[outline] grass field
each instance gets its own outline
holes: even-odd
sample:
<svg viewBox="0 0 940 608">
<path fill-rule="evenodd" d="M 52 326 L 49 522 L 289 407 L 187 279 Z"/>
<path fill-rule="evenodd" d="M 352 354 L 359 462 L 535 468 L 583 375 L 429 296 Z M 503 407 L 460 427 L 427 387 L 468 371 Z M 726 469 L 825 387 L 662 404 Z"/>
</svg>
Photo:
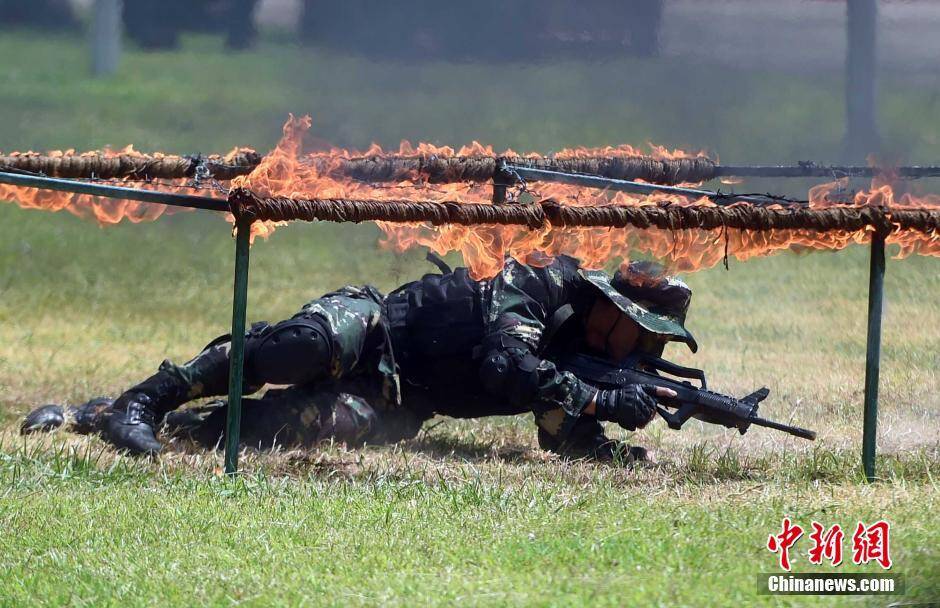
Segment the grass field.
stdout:
<svg viewBox="0 0 940 608">
<path fill-rule="evenodd" d="M 148 224 L 100 228 L 79 218 L 0 206 L 0 524 L 0 605 L 452 605 L 596 605 L 839 604 L 846 600 L 759 596 L 756 574 L 778 569 L 765 543 L 787 514 L 807 529 L 811 520 L 848 529 L 883 517 L 892 523 L 893 570 L 906 578 L 908 601 L 940 600 L 940 533 L 937 528 L 940 412 L 940 275 L 936 258 L 889 261 L 886 282 L 879 483 L 863 483 L 859 465 L 868 257 L 863 247 L 830 254 L 785 254 L 686 276 L 696 293 L 689 324 L 703 346 L 695 357 L 676 348 L 669 356 L 706 369 L 715 387 L 738 395 L 767 384 L 766 415 L 819 430 L 815 445 L 756 429 L 744 437 L 700 425 L 677 434 L 658 421 L 629 440 L 656 449 L 661 466 L 634 470 L 560 460 L 537 449 L 531 418 L 439 421 L 409 443 L 355 450 L 330 445 L 314 452 L 245 453 L 245 475 L 233 483 L 218 476 L 222 456 L 176 446 L 156 464 L 116 456 L 99 439 L 58 436 L 22 439 L 16 433 L 19 417 L 40 402 L 76 402 L 98 394 L 113 394 L 152 371 L 162 358 L 184 359 L 226 328 L 230 315 L 232 242 L 227 223 L 209 214 L 182 213 Z M 237 145 L 271 146 L 288 111 L 313 113 L 316 133 L 339 144 L 394 143 L 403 136 L 457 144 L 473 138 L 520 148 L 554 149 L 564 145 L 653 141 L 714 147 L 728 159 L 787 160 L 835 155 L 841 118 L 839 84 L 793 80 L 778 89 L 771 74 L 726 74 L 746 95 L 719 87 L 707 121 L 693 102 L 719 77 L 666 62 L 494 69 L 470 65 L 383 65 L 337 57 L 321 57 L 269 40 L 255 53 L 225 56 L 213 39 L 191 37 L 181 51 L 147 55 L 129 52 L 118 75 L 102 82 L 85 79 L 81 40 L 5 33 L 0 42 L 0 150 L 135 144 L 140 149 L 213 152 Z M 416 250 L 399 256 L 377 250 L 373 226 L 294 225 L 253 247 L 249 318 L 274 320 L 291 314 L 303 301 L 341 284 L 370 282 L 385 290 L 430 269 Z M 885 138 L 923 163 L 940 155 L 935 91 L 887 89 L 882 107 Z M 630 89 L 627 74 L 686 85 Z M 807 563 L 804 537 L 793 570 L 827 571 Z M 842 566 L 837 570 L 879 572 L 879 566 Z"/>
</svg>

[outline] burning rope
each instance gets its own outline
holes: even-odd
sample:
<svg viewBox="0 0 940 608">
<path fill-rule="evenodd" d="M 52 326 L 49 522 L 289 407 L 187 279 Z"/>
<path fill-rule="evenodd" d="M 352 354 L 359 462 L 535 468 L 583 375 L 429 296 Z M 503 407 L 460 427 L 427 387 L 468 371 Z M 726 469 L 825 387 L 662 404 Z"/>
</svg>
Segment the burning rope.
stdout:
<svg viewBox="0 0 940 608">
<path fill-rule="evenodd" d="M 386 155 L 341 159 L 325 154 L 311 156 L 310 161 L 321 174 L 348 177 L 366 182 L 395 182 L 409 180 L 419 176 L 431 183 L 486 182 L 497 176 L 502 163 L 559 172 L 589 174 L 609 178 L 633 180 L 638 179 L 661 184 L 673 184 L 706 181 L 716 176 L 715 162 L 704 157 L 657 159 L 648 156 L 544 158 L 480 156 Z"/>
<path fill-rule="evenodd" d="M 229 201 L 234 216 L 252 220 L 288 221 L 293 220 L 347 222 L 379 221 L 400 222 L 428 222 L 432 224 L 488 224 L 523 225 L 533 230 L 549 224 L 553 226 L 634 227 L 642 229 L 655 228 L 669 230 L 698 229 L 709 230 L 730 228 L 756 231 L 800 229 L 822 232 L 837 231 L 855 231 L 870 227 L 881 233 L 897 231 L 940 232 L 940 209 L 919 209 L 843 206 L 820 208 L 792 207 L 763 207 L 744 203 L 728 206 L 680 205 L 664 202 L 654 205 L 633 206 L 621 205 L 582 207 L 563 205 L 550 199 L 535 203 L 498 205 L 479 203 L 392 201 L 335 199 L 298 199 L 279 197 L 260 197 L 248 190 L 239 188 L 230 192 Z"/>
<path fill-rule="evenodd" d="M 435 202 L 398 200 L 300 199 L 277 197 L 262 198 L 245 189 L 237 188 L 230 193 L 228 200 L 234 216 L 253 220 L 286 221 L 292 220 L 346 222 L 380 221 L 399 222 L 428 222 L 435 225 L 450 224 L 474 225 L 481 224 L 525 225 L 533 229 L 541 227 L 545 220 L 541 205 L 534 203 L 528 204 L 496 205 L 480 203 Z"/>
<path fill-rule="evenodd" d="M 498 176 L 501 163 L 569 173 L 585 173 L 615 179 L 640 179 L 657 184 L 672 184 L 706 181 L 716 176 L 716 164 L 706 157 L 669 159 L 661 160 L 646 156 L 547 158 L 504 158 L 493 156 L 454 156 L 385 154 L 366 157 L 343 158 L 330 154 L 312 154 L 307 161 L 322 175 L 350 178 L 370 183 L 406 181 L 420 178 L 431 183 L 486 182 Z M 15 153 L 0 156 L 0 167 L 6 169 L 63 178 L 112 178 L 173 179 L 194 177 L 198 166 L 204 165 L 213 179 L 226 180 L 249 173 L 261 162 L 261 156 L 251 149 L 238 149 L 227 155 L 193 156 L 129 153 L 106 154 L 95 152 L 64 154 Z"/>
<path fill-rule="evenodd" d="M 229 180 L 236 176 L 249 173 L 261 161 L 261 155 L 249 149 L 237 149 L 225 156 L 216 155 L 204 156 L 149 155 L 131 152 L 112 154 L 94 153 L 47 155 L 29 152 L 0 156 L 0 167 L 10 170 L 63 178 L 87 178 L 110 179 L 117 178 L 172 179 L 196 177 L 197 167 L 204 166 L 208 171 L 208 176 L 220 180 Z"/>
<path fill-rule="evenodd" d="M 882 207 L 837 206 L 824 208 L 788 207 L 766 207 L 743 203 L 730 206 L 677 205 L 666 202 L 657 205 L 635 206 L 571 207 L 550 200 L 541 202 L 547 218 L 553 225 L 655 228 L 670 230 L 695 229 L 711 230 L 728 228 L 756 231 L 799 229 L 821 232 L 840 231 L 856 231 L 869 226 L 880 232 L 887 233 L 893 229 L 917 231 L 927 233 L 940 230 L 940 209 L 893 209 Z"/>
</svg>

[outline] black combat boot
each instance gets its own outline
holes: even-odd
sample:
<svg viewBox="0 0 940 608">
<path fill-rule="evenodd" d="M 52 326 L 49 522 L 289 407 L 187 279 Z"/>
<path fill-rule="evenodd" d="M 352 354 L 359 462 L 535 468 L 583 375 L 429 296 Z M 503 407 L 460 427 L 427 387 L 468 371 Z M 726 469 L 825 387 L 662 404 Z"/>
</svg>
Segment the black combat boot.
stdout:
<svg viewBox="0 0 940 608">
<path fill-rule="evenodd" d="M 65 409 L 63 406 L 55 404 L 48 404 L 35 409 L 29 413 L 21 424 L 20 433 L 24 435 L 39 432 L 50 432 L 56 430 L 66 423 Z"/>
<path fill-rule="evenodd" d="M 167 413 L 175 409 L 196 395 L 191 395 L 191 384 L 173 363 L 165 361 L 158 372 L 143 382 L 127 390 L 116 399 L 111 408 L 111 413 L 103 433 L 105 439 L 135 455 L 155 455 L 161 451 L 162 445 L 156 438 L 156 428 Z"/>
<path fill-rule="evenodd" d="M 104 437 L 117 447 L 122 448 L 134 455 L 157 455 L 162 449 L 162 444 L 157 440 L 155 431 L 158 421 L 165 412 L 159 412 L 150 396 L 146 394 L 133 391 L 128 391 L 121 395 L 114 403 L 114 409 L 109 419 Z"/>
<path fill-rule="evenodd" d="M 162 363 L 158 372 L 143 382 L 129 389 L 115 400 L 103 436 L 112 443 L 134 454 L 155 455 L 161 451 L 162 445 L 156 438 L 156 428 L 167 414 L 187 402 L 194 399 L 225 394 L 228 388 L 229 361 L 228 356 L 228 336 L 222 336 L 208 345 L 200 354 L 182 366 L 177 366 L 167 359 Z"/>
<path fill-rule="evenodd" d="M 22 423 L 20 431 L 23 435 L 38 432 L 51 432 L 57 430 L 61 427 L 68 431 L 79 434 L 86 435 L 104 430 L 110 413 L 113 400 L 107 397 L 96 397 L 83 404 L 76 406 L 64 406 L 53 404 L 45 405 L 35 409 L 28 414 Z"/>
</svg>

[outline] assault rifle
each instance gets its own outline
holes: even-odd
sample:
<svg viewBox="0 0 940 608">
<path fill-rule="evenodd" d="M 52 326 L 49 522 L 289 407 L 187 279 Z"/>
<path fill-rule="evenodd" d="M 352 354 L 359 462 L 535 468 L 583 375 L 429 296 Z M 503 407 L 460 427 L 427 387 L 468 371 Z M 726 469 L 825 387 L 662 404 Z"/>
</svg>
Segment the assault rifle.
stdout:
<svg viewBox="0 0 940 608">
<path fill-rule="evenodd" d="M 599 389 L 613 389 L 632 384 L 648 384 L 670 389 L 678 393 L 676 398 L 661 398 L 656 410 L 666 421 L 670 428 L 678 430 L 691 418 L 736 429 L 743 435 L 752 424 L 779 430 L 804 439 L 815 440 L 816 432 L 763 418 L 757 415 L 758 405 L 769 395 L 769 388 L 762 388 L 740 399 L 708 390 L 704 372 L 698 369 L 681 366 L 657 357 L 646 355 L 634 355 L 619 364 L 585 354 L 571 354 L 556 359 L 557 366 Z M 700 386 L 695 386 L 690 380 L 697 380 Z M 660 374 L 668 374 L 674 378 L 667 377 Z M 666 407 L 676 409 L 671 412 Z"/>
</svg>

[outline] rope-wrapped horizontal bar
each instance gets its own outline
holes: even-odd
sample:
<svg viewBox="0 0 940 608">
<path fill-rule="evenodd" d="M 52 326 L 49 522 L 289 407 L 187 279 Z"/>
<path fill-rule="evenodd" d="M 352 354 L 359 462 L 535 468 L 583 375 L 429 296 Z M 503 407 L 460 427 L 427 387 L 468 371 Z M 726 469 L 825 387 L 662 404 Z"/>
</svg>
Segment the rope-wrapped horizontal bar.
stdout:
<svg viewBox="0 0 940 608">
<path fill-rule="evenodd" d="M 497 177 L 501 162 L 532 168 L 572 173 L 583 173 L 618 179 L 642 179 L 653 183 L 670 184 L 705 181 L 715 176 L 715 163 L 708 158 L 700 157 L 661 160 L 646 156 L 592 156 L 568 158 L 539 158 L 483 156 L 441 156 L 430 154 L 401 155 L 391 154 L 347 158 L 325 153 L 305 157 L 304 162 L 314 167 L 318 173 L 338 178 L 350 178 L 366 182 L 393 182 L 422 179 L 432 183 L 485 182 Z M 63 154 L 17 153 L 0 156 L 0 168 L 64 178 L 150 178 L 169 179 L 194 177 L 196 166 L 203 163 L 213 178 L 224 180 L 249 173 L 261 162 L 261 156 L 252 150 L 240 149 L 230 155 L 188 156 L 130 153 L 105 154 L 94 152 Z"/>
<path fill-rule="evenodd" d="M 288 221 L 292 220 L 346 222 L 380 221 L 399 222 L 428 222 L 436 225 L 447 224 L 473 225 L 478 224 L 524 225 L 534 229 L 544 225 L 544 214 L 540 205 L 535 203 L 528 204 L 496 205 L 480 203 L 439 202 L 396 200 L 300 199 L 277 197 L 260 197 L 245 189 L 232 190 L 229 196 L 229 203 L 235 217 L 246 217 L 252 220 Z"/>
<path fill-rule="evenodd" d="M 434 224 L 488 224 L 521 225 L 533 229 L 546 226 L 633 227 L 671 230 L 694 229 L 712 230 L 726 228 L 758 231 L 800 229 L 822 232 L 859 230 L 869 226 L 882 233 L 897 231 L 940 232 L 940 209 L 921 209 L 843 206 L 808 208 L 801 206 L 762 207 L 743 203 L 727 206 L 682 205 L 665 202 L 640 206 L 618 205 L 583 207 L 564 205 L 550 199 L 526 204 L 494 204 L 395 200 L 309 199 L 259 196 L 248 190 L 238 188 L 230 192 L 229 203 L 234 216 L 252 220 L 288 221 L 292 220 L 346 222 L 380 221 L 397 222 L 428 222 Z"/>
<path fill-rule="evenodd" d="M 729 206 L 681 205 L 666 203 L 638 206 L 617 205 L 590 207 L 577 207 L 562 205 L 549 200 L 541 203 L 547 219 L 555 226 L 578 226 L 654 228 L 670 230 L 695 229 L 711 230 L 727 228 L 757 231 L 803 229 L 820 232 L 841 231 L 855 231 L 870 226 L 881 232 L 889 232 L 894 229 L 915 231 L 927 233 L 940 230 L 940 209 L 912 209 L 877 207 L 837 206 L 822 208 L 808 208 L 801 206 L 764 207 L 743 203 Z"/>
<path fill-rule="evenodd" d="M 248 173 L 257 166 L 262 156 L 250 149 L 239 149 L 227 155 L 189 156 L 131 153 L 104 154 L 100 153 L 60 154 L 18 153 L 7 155 L 0 154 L 0 170 L 11 170 L 62 178 L 89 178 L 108 179 L 123 178 L 146 179 L 180 179 L 194 177 L 198 166 L 202 164 L 208 172 L 209 176 L 219 180 L 228 180 Z"/>
<path fill-rule="evenodd" d="M 580 173 L 619 179 L 640 179 L 654 183 L 671 184 L 706 181 L 714 177 L 716 164 L 711 159 L 700 157 L 669 159 L 657 159 L 647 156 L 591 156 L 564 158 L 546 157 L 541 158 L 481 156 L 393 155 L 377 155 L 368 157 L 340 158 L 326 154 L 314 154 L 307 159 L 320 173 L 351 178 L 367 182 L 398 182 L 420 177 L 432 183 L 473 182 L 485 182 L 497 177 L 501 163 L 569 173 Z"/>
<path fill-rule="evenodd" d="M 720 177 L 873 177 L 880 174 L 911 179 L 940 176 L 940 166 L 914 166 L 883 169 L 857 166 L 830 166 L 807 162 L 786 166 L 720 166 L 707 157 L 661 159 L 640 155 L 603 155 L 527 157 L 485 155 L 449 156 L 430 154 L 381 153 L 369 156 L 347 157 L 332 153 L 313 153 L 303 158 L 302 163 L 314 168 L 318 174 L 373 183 L 425 180 L 431 183 L 480 182 L 495 180 L 512 184 L 513 177 L 500 172 L 501 165 L 511 165 L 539 170 L 625 180 L 638 180 L 667 185 L 703 182 Z M 99 178 L 181 179 L 194 177 L 196 168 L 201 163 L 216 180 L 227 180 L 250 173 L 261 161 L 262 156 L 246 147 L 225 155 L 183 155 L 128 153 L 107 154 L 96 152 L 58 154 L 26 153 L 0 154 L 0 169 L 20 171 L 62 178 Z"/>
</svg>

